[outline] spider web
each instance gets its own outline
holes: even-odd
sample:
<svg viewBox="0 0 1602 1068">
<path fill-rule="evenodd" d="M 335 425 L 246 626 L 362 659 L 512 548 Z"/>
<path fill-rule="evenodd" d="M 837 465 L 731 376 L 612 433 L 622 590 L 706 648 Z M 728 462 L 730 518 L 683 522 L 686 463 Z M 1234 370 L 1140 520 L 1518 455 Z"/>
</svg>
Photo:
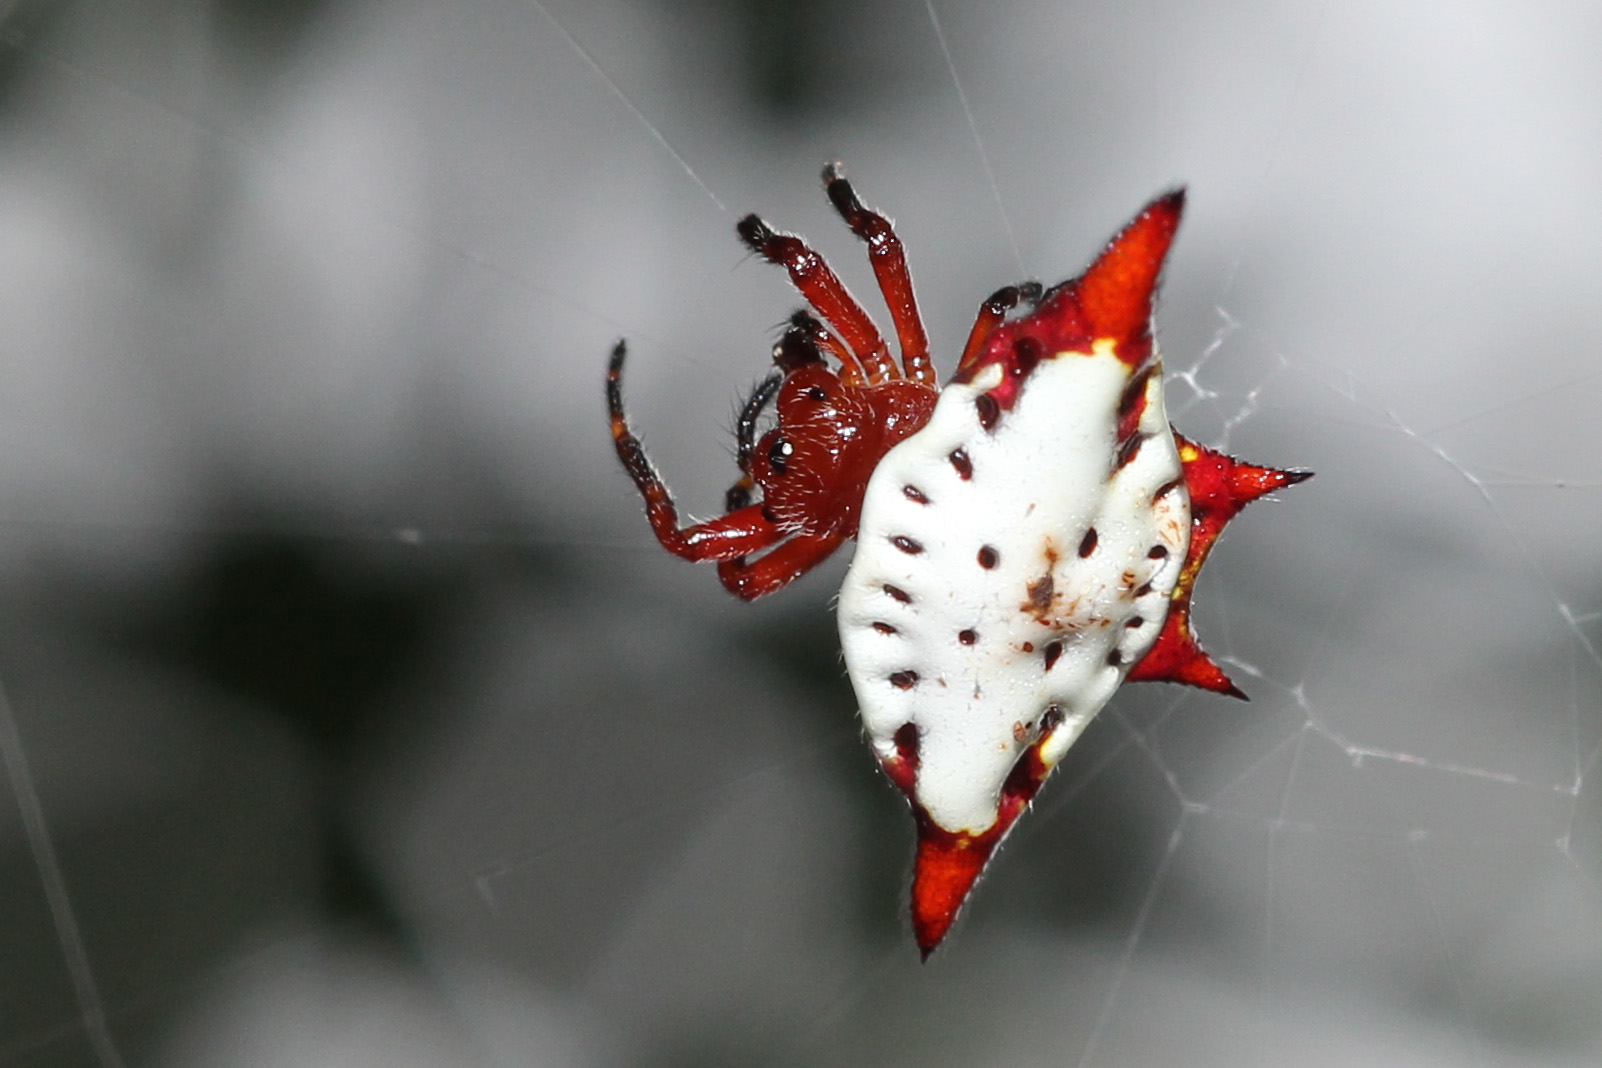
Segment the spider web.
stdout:
<svg viewBox="0 0 1602 1068">
<path fill-rule="evenodd" d="M 4 301 L 0 746 L 14 803 L 1 808 L 0 1066 L 381 1062 L 386 1064 L 1591 1064 L 1602 1051 L 1602 615 L 1598 344 L 1598 15 L 1562 7 L 1274 5 L 664 5 L 517 0 L 392 4 L 22 4 L 0 21 Z M 1192 197 L 1158 310 L 1172 421 L 1185 434 L 1257 462 L 1315 469 L 1319 477 L 1233 523 L 1200 580 L 1196 629 L 1252 702 L 1150 685 L 1125 688 L 1068 757 L 1000 855 L 946 949 L 920 966 L 902 915 L 912 826 L 859 740 L 828 612 L 843 560 L 751 607 L 653 546 L 606 438 L 599 388 L 608 346 L 629 339 L 628 401 L 654 456 L 692 512 L 715 512 L 729 477 L 732 414 L 794 298 L 778 271 L 744 257 L 731 226 L 745 209 L 809 236 L 864 298 L 872 278 L 815 181 L 826 159 L 843 159 L 866 201 L 896 216 L 943 371 L 984 295 L 1024 272 L 1050 283 L 1072 274 L 1151 193 L 1185 180 Z"/>
</svg>

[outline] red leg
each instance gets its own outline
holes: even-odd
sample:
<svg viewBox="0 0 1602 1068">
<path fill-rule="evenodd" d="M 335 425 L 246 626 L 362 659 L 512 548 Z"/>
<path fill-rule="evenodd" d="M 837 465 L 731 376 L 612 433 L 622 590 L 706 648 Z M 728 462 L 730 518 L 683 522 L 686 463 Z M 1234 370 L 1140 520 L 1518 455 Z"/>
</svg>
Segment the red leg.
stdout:
<svg viewBox="0 0 1602 1068">
<path fill-rule="evenodd" d="M 821 256 L 797 236 L 774 231 L 755 214 L 745 216 L 737 225 L 737 231 L 748 247 L 770 261 L 787 269 L 793 283 L 817 312 L 837 330 L 851 351 L 853 359 L 843 362 L 841 378 L 847 385 L 864 385 L 900 376 L 885 342 L 868 314 L 850 293 Z"/>
<path fill-rule="evenodd" d="M 837 532 L 825 535 L 796 535 L 753 562 L 737 559 L 721 561 L 718 566 L 719 578 L 729 591 L 742 599 L 749 601 L 781 589 L 820 563 L 848 539 L 844 533 Z"/>
<path fill-rule="evenodd" d="M 837 164 L 830 164 L 823 172 L 827 195 L 853 233 L 868 244 L 870 262 L 889 309 L 899 340 L 906 377 L 923 385 L 934 386 L 938 383 L 928 353 L 928 338 L 918 310 L 903 247 L 890 222 L 884 216 L 864 206 Z"/>
<path fill-rule="evenodd" d="M 983 302 L 966 344 L 957 371 L 962 371 L 980 356 L 984 345 L 989 336 L 1004 320 L 1007 314 L 1021 302 L 1037 303 L 1042 295 L 1042 288 L 1038 282 L 1026 282 L 1018 285 L 1005 287 L 995 292 Z"/>
<path fill-rule="evenodd" d="M 642 495 L 651 527 L 663 547 L 676 555 L 695 561 L 732 560 L 770 547 L 786 534 L 767 518 L 759 504 L 745 507 L 713 520 L 681 529 L 676 507 L 670 493 L 636 437 L 630 432 L 622 402 L 621 376 L 627 346 L 619 340 L 612 353 L 608 370 L 607 393 L 612 435 L 619 458 Z"/>
</svg>

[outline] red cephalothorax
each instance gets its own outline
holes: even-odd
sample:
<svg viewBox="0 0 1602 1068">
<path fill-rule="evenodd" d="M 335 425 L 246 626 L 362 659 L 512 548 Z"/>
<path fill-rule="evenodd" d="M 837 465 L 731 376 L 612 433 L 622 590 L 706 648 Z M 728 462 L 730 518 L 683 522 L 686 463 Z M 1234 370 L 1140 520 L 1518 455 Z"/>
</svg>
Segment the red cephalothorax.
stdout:
<svg viewBox="0 0 1602 1068">
<path fill-rule="evenodd" d="M 892 317 L 901 351 L 899 366 L 874 322 L 821 257 L 798 236 L 775 231 L 754 214 L 741 219 L 736 230 L 749 248 L 785 269 L 814 312 L 798 311 L 772 354 L 777 370 L 754 390 L 738 421 L 736 458 L 743 475 L 726 496 L 726 515 L 682 528 L 672 496 L 630 428 L 622 404 L 621 375 L 627 349 L 620 340 L 612 354 L 607 387 L 612 430 L 619 457 L 642 494 L 654 533 L 666 550 L 693 561 L 715 561 L 724 586 L 747 601 L 778 590 L 812 568 L 856 534 L 865 485 L 884 453 L 924 425 L 937 400 L 936 380 L 901 244 L 888 220 L 864 206 L 835 166 L 823 172 L 828 197 L 852 231 L 868 245 L 870 261 Z M 1018 288 L 1008 288 L 986 301 L 968 347 L 975 349 L 1021 298 Z M 756 422 L 769 402 L 774 404 L 778 424 L 754 442 Z"/>
</svg>

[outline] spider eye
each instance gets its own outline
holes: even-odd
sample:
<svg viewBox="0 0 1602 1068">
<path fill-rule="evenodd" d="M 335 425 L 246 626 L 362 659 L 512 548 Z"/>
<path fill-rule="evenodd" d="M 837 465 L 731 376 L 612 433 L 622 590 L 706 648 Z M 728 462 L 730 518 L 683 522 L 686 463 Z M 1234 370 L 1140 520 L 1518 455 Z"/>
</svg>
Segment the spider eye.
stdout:
<svg viewBox="0 0 1602 1068">
<path fill-rule="evenodd" d="M 794 445 L 786 438 L 781 437 L 776 439 L 770 448 L 768 455 L 769 465 L 775 474 L 784 475 L 787 470 L 788 459 L 794 453 Z"/>
<path fill-rule="evenodd" d="M 821 387 L 814 386 L 808 388 L 806 392 L 806 396 L 813 401 L 825 401 L 828 397 L 827 391 Z"/>
</svg>

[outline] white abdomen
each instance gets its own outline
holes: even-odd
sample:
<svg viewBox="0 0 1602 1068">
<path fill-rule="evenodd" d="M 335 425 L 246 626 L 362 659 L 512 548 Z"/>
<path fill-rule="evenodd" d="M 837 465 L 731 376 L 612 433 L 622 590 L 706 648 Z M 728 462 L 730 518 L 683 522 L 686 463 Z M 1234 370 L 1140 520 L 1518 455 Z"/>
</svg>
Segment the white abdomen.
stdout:
<svg viewBox="0 0 1602 1068">
<path fill-rule="evenodd" d="M 928 425 L 886 454 L 867 486 L 854 558 L 840 593 L 838 620 L 844 654 L 865 727 L 881 760 L 896 756 L 895 734 L 910 721 L 918 731 L 918 770 L 913 798 L 939 826 L 953 832 L 981 833 L 995 822 L 1001 788 L 1017 759 L 1038 740 L 1044 766 L 1054 766 L 1159 635 L 1187 551 L 1190 520 L 1181 464 L 1164 410 L 1160 366 L 1148 376 L 1139 450 L 1120 467 L 1116 451 L 1118 407 L 1132 370 L 1100 343 L 1093 354 L 1065 353 L 1039 361 L 1010 411 L 1001 411 L 991 430 L 983 428 L 975 401 L 1001 381 L 1001 367 L 992 366 L 970 383 L 945 386 Z"/>
</svg>

